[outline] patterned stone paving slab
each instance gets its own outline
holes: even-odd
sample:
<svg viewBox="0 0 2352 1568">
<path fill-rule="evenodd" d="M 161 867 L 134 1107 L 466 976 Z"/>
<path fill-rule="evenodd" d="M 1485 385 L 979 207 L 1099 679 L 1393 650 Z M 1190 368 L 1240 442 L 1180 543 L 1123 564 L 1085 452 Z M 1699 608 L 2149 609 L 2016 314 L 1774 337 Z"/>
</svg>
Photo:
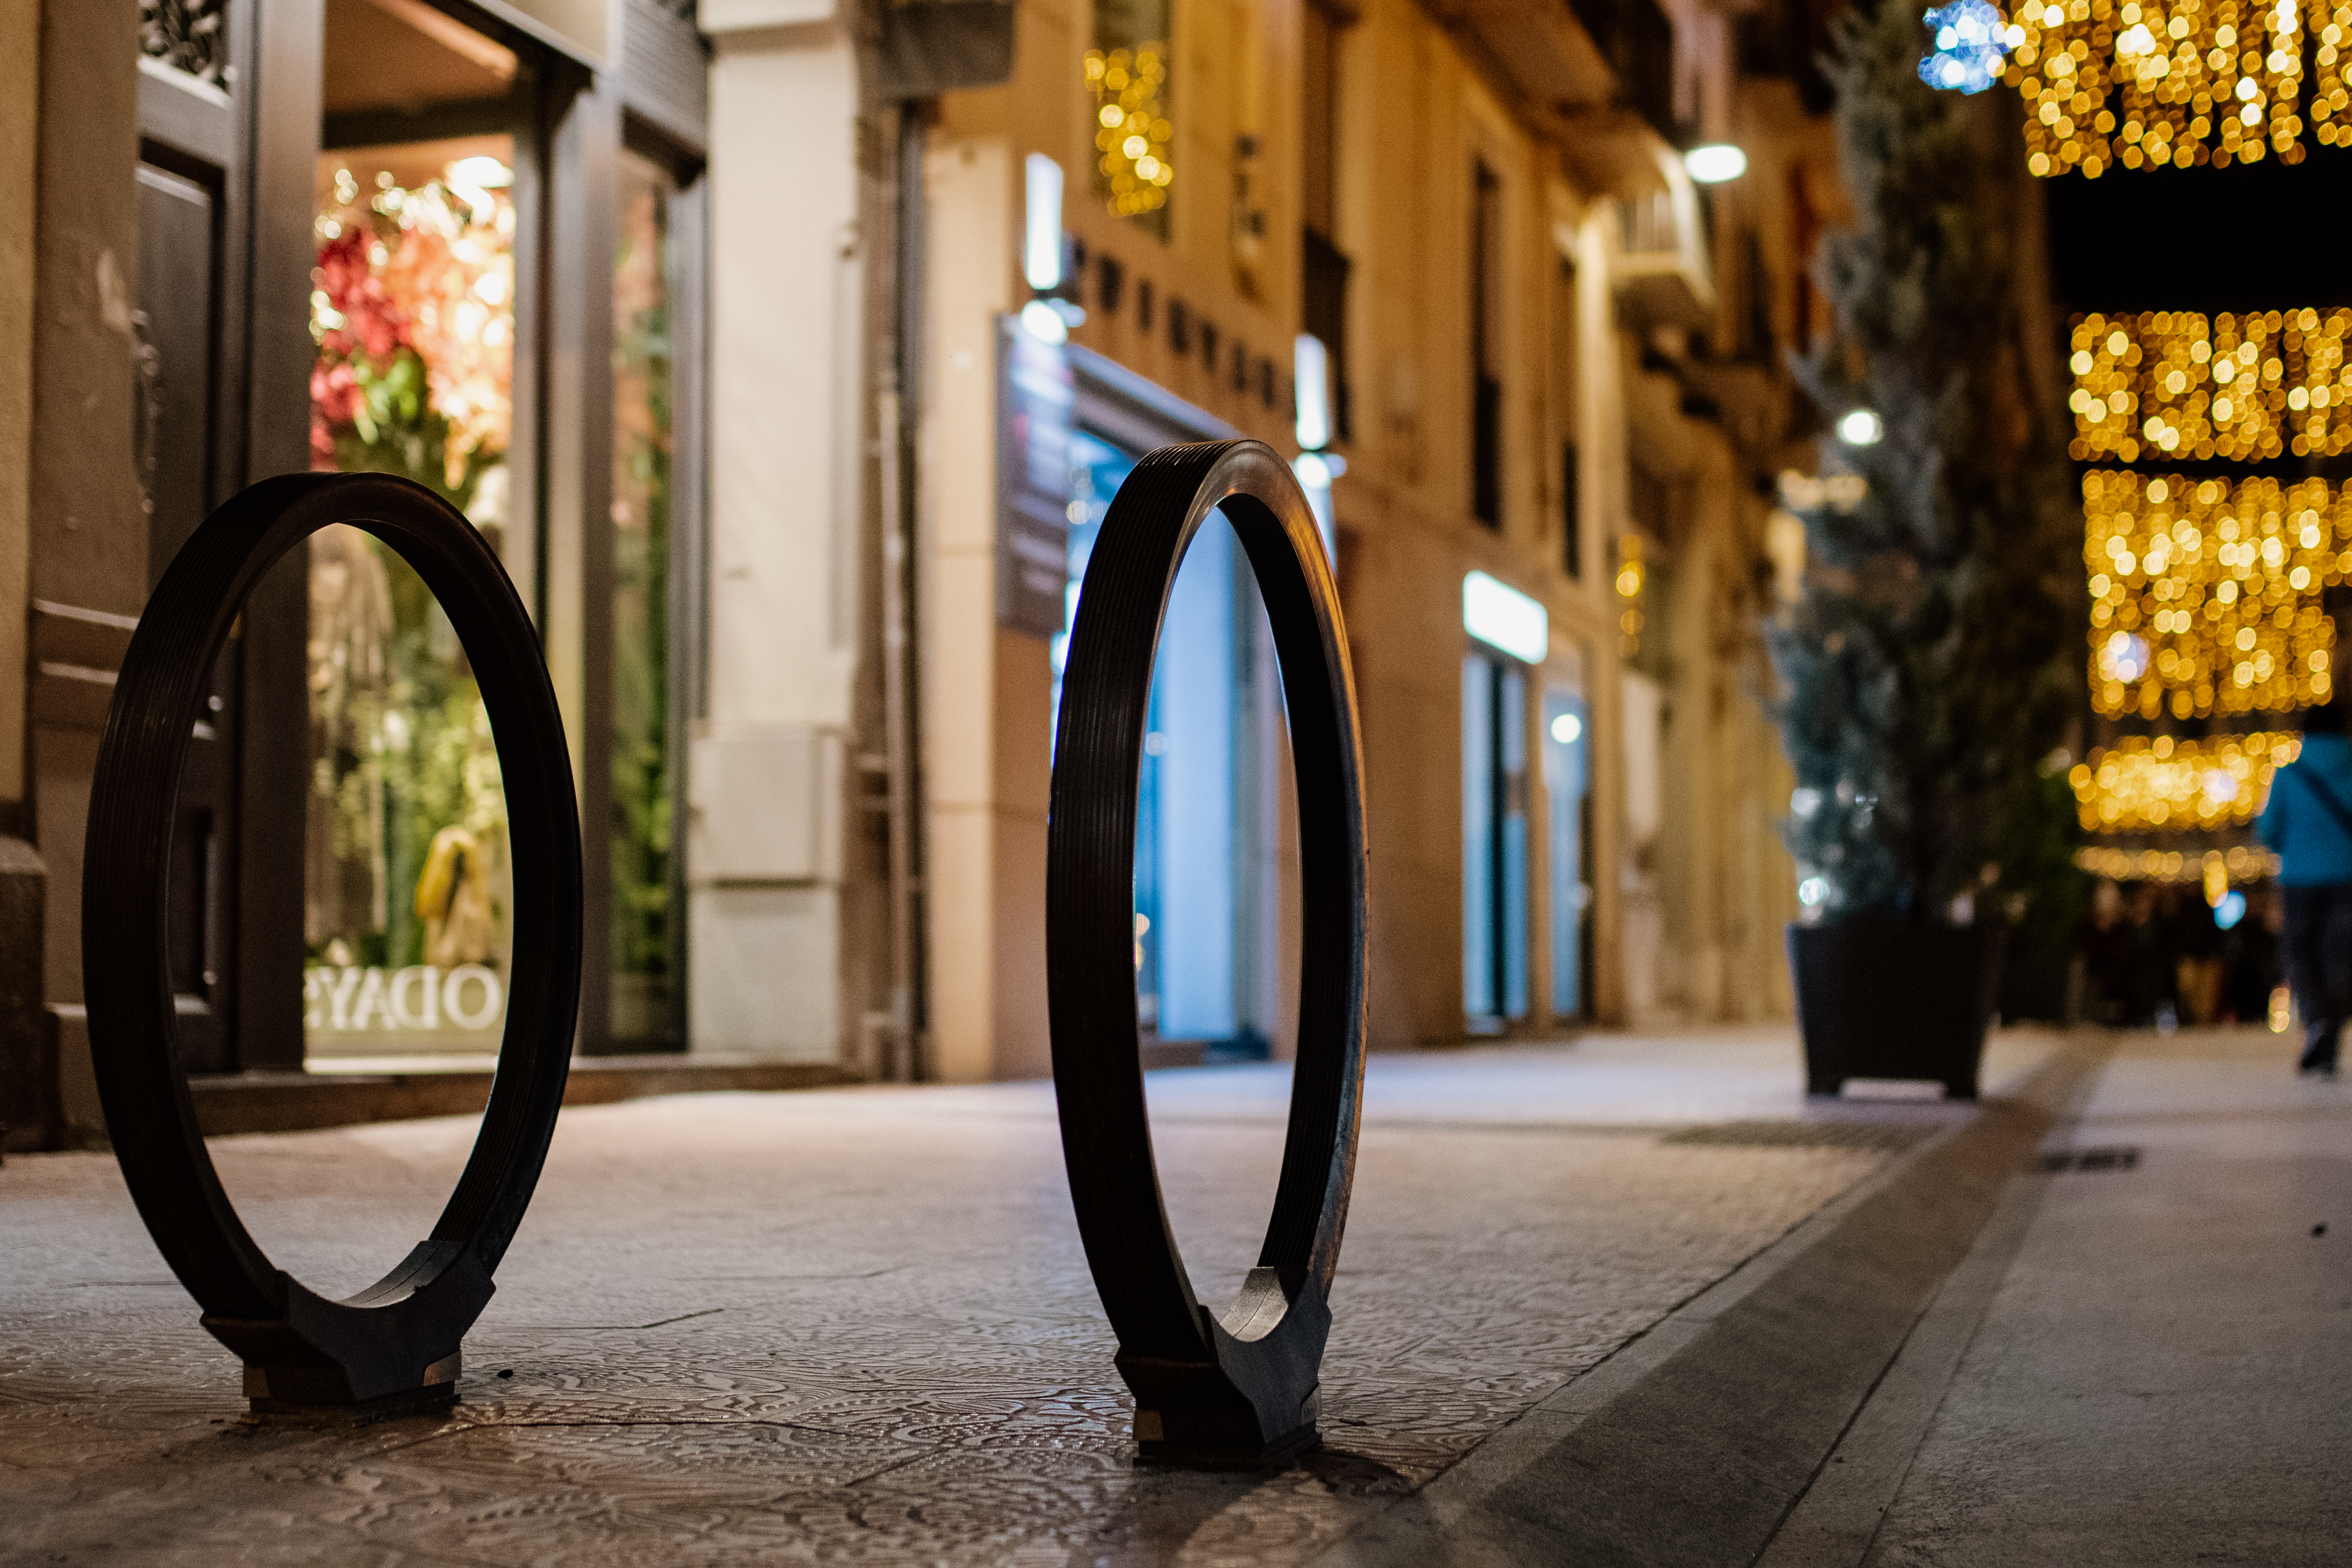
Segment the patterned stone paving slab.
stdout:
<svg viewBox="0 0 2352 1568">
<path fill-rule="evenodd" d="M 457 1410 L 348 1433 L 243 1426 L 235 1368 L 158 1260 L 104 1155 L 19 1156 L 0 1176 L 0 1563 L 797 1563 L 1222 1564 L 1298 1563 L 1459 1456 L 1875 1167 L 1885 1147 L 1671 1144 L 1672 1105 L 1642 1105 L 1612 1066 L 1607 1125 L 1580 1114 L 1575 1052 L 1477 1052 L 1451 1068 L 1413 1060 L 1404 1085 L 1447 1110 L 1443 1123 L 1415 1121 L 1407 1103 L 1367 1126 L 1324 1383 L 1324 1448 L 1274 1474 L 1199 1474 L 1138 1468 L 1127 1433 L 1129 1407 L 1071 1222 L 1049 1102 L 1035 1087 L 687 1097 L 568 1111 L 536 1203 L 472 1340 Z M 278 1261 L 312 1284 L 356 1289 L 427 1230 L 473 1134 L 459 1119 L 216 1142 L 215 1155 L 249 1224 Z M 1156 1076 L 1157 1142 L 1171 1212 L 1205 1297 L 1237 1279 L 1253 1254 L 1279 1157 L 1279 1071 Z"/>
</svg>

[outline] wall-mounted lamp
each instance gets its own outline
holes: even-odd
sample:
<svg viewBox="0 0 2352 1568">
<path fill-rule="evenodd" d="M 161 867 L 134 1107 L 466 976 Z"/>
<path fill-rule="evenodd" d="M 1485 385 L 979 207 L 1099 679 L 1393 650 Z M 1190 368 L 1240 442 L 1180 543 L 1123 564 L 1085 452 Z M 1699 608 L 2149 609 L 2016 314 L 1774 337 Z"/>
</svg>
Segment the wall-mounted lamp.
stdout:
<svg viewBox="0 0 2352 1568">
<path fill-rule="evenodd" d="M 1875 444 L 1885 434 L 1883 421 L 1874 412 L 1867 409 L 1854 409 L 1842 416 L 1835 426 L 1838 438 L 1846 444 L 1859 446 Z"/>
<path fill-rule="evenodd" d="M 1063 280 L 1063 171 L 1052 158 L 1033 152 L 1025 161 L 1025 224 L 1024 262 L 1024 277 L 1033 290 L 1044 295 L 1058 289 Z"/>
<path fill-rule="evenodd" d="M 1073 301 L 1053 297 L 1064 283 L 1062 209 L 1064 190 L 1064 172 L 1055 161 L 1041 153 L 1030 153 L 1024 162 L 1025 191 L 1023 267 L 1025 280 L 1036 296 L 1023 307 L 1019 316 L 1024 329 L 1043 341 L 1057 345 L 1066 340 L 1068 330 L 1085 320 L 1085 311 Z"/>
<path fill-rule="evenodd" d="M 1019 320 L 1024 329 L 1043 342 L 1056 345 L 1066 342 L 1068 335 L 1068 326 L 1062 312 L 1055 308 L 1060 301 L 1034 298 L 1024 305 L 1019 314 Z"/>
<path fill-rule="evenodd" d="M 1331 423 L 1329 416 L 1328 359 L 1325 345 L 1312 334 L 1298 334 L 1294 344 L 1294 377 L 1296 391 L 1296 437 L 1299 446 L 1308 451 L 1318 451 L 1329 444 Z"/>
<path fill-rule="evenodd" d="M 1693 182 L 1708 184 L 1726 183 L 1741 177 L 1748 169 L 1748 157 L 1740 147 L 1727 143 L 1712 143 L 1693 148 L 1683 156 L 1685 170 Z"/>
</svg>

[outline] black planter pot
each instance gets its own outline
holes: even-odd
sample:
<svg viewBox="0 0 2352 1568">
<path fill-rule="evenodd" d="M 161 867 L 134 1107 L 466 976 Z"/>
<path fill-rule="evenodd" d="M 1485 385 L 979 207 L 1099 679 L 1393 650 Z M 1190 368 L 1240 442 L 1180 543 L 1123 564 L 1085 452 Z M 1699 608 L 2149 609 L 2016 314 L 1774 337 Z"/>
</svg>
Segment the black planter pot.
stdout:
<svg viewBox="0 0 2352 1568">
<path fill-rule="evenodd" d="M 1940 1081 L 1952 1098 L 1976 1099 L 1983 1043 L 1999 1001 L 2004 931 L 1997 925 L 1953 926 L 1865 915 L 1823 925 L 1788 925 L 1787 934 L 1810 1093 L 1834 1095 L 1848 1078 Z"/>
</svg>

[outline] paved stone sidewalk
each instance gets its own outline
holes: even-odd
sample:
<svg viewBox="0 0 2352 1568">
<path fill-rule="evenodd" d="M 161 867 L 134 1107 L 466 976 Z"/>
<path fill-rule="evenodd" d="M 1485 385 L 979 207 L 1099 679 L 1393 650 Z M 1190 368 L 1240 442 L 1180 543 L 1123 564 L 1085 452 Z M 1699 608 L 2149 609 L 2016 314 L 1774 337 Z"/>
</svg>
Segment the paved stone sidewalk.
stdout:
<svg viewBox="0 0 2352 1568">
<path fill-rule="evenodd" d="M 1276 1475 L 1178 1474 L 1134 1468 L 1125 1393 L 1074 1232 L 1047 1085 L 677 1097 L 567 1112 L 537 1200 L 472 1338 L 457 1410 L 341 1435 L 242 1426 L 235 1361 L 199 1329 L 102 1155 L 19 1156 L 0 1176 L 0 1563 L 634 1563 L 730 1561 L 1061 1564 L 1299 1563 L 1454 1459 L 1866 1175 L 1900 1144 L 1968 1113 L 1946 1106 L 1803 1107 L 1790 1033 L 1754 1030 L 1377 1058 L 1323 1388 L 1325 1448 Z M 223 1176 L 263 1246 L 312 1287 L 344 1292 L 370 1281 L 428 1229 L 473 1132 L 457 1119 L 215 1142 Z M 1150 1089 L 1167 1198 L 1204 1301 L 1229 1291 L 1254 1253 L 1278 1162 L 1285 1070 L 1261 1066 L 1155 1074 Z M 2042 1039 L 1996 1040 L 1988 1090 L 2016 1080 L 2047 1053 Z"/>
<path fill-rule="evenodd" d="M 2259 1029 L 2124 1035 L 2074 1123 L 2052 1134 L 2047 1170 L 2015 1176 L 1997 1215 L 1857 1420 L 1844 1448 L 1763 1560 L 1768 1568 L 1960 1568 L 2058 1563 L 2158 1568 L 2201 1563 L 2336 1566 L 2352 1561 L 2352 1491 L 2345 1482 L 2352 1439 L 2352 1084 L 2296 1079 L 2294 1042 Z"/>
</svg>

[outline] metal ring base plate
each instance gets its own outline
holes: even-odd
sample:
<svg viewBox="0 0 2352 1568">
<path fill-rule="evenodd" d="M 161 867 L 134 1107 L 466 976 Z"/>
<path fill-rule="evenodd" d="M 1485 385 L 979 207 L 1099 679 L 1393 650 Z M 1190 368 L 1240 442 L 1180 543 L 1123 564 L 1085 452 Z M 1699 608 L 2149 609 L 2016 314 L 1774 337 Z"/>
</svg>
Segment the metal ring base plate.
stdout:
<svg viewBox="0 0 2352 1568">
<path fill-rule="evenodd" d="M 1299 1455 L 1319 1447 L 1319 1428 L 1311 1423 L 1274 1440 L 1253 1447 L 1247 1441 L 1193 1444 L 1156 1439 L 1143 1436 L 1146 1432 L 1164 1429 L 1164 1413 L 1137 1409 L 1138 1451 L 1136 1464 L 1140 1468 L 1251 1470 L 1283 1468 Z"/>
<path fill-rule="evenodd" d="M 449 1380 L 410 1391 L 357 1402 L 321 1404 L 308 1404 L 250 1396 L 256 1385 L 268 1386 L 266 1369 L 247 1367 L 248 1412 L 242 1419 L 246 1424 L 310 1427 L 355 1428 L 419 1415 L 431 1414 L 454 1407 L 458 1399 L 454 1371 Z"/>
<path fill-rule="evenodd" d="M 1320 1364 L 1329 1331 L 1330 1312 L 1316 1282 L 1308 1280 L 1293 1294 L 1284 1291 L 1275 1269 L 1253 1268 L 1235 1303 L 1221 1318 L 1202 1309 L 1204 1337 L 1216 1357 L 1213 1364 L 1120 1355 L 1114 1362 L 1137 1400 L 1135 1432 L 1141 1457 L 1164 1464 L 1251 1468 L 1279 1462 L 1317 1444 Z"/>
<path fill-rule="evenodd" d="M 421 1243 L 388 1279 L 347 1302 L 322 1298 L 290 1278 L 285 1281 L 287 1312 L 281 1320 L 241 1320 L 205 1315 L 202 1324 L 245 1362 L 244 1388 L 253 1416 L 359 1425 L 452 1403 L 462 1363 L 461 1338 L 494 1294 L 495 1284 L 475 1259 L 448 1242 Z"/>
</svg>

